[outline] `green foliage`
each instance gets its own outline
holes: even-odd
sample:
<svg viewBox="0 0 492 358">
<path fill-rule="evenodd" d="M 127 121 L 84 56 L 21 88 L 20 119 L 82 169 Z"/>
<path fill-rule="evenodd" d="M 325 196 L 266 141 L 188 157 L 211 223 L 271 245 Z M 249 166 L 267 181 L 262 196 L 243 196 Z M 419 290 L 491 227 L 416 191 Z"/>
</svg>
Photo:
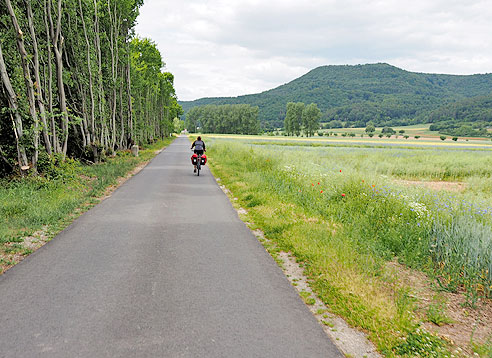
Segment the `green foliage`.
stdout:
<svg viewBox="0 0 492 358">
<path fill-rule="evenodd" d="M 319 128 L 319 120 L 321 116 L 321 112 L 315 103 L 311 103 L 305 107 L 302 113 L 302 117 L 303 129 L 307 137 L 313 136 L 315 130 Z"/>
<path fill-rule="evenodd" d="M 485 343 L 481 344 L 478 344 L 472 340 L 471 344 L 472 342 L 473 351 L 479 355 L 479 357 L 484 358 L 492 358 L 492 336 L 490 336 Z"/>
<path fill-rule="evenodd" d="M 293 135 L 300 136 L 303 126 L 303 119 L 302 117 L 305 106 L 305 104 L 301 102 L 294 103 L 294 102 L 287 103 L 286 114 L 284 122 L 284 128 L 288 135 Z"/>
<path fill-rule="evenodd" d="M 80 174 L 81 170 L 80 163 L 75 160 L 70 158 L 64 159 L 62 155 L 59 153 L 50 156 L 44 151 L 40 153 L 38 161 L 38 169 L 39 173 L 47 179 L 56 180 L 72 180 L 76 178 Z"/>
<path fill-rule="evenodd" d="M 258 107 L 252 107 L 248 105 L 209 105 L 205 106 L 192 108 L 186 117 L 185 126 L 189 132 L 216 133 L 245 134 L 258 134 L 260 129 L 258 119 Z"/>
<path fill-rule="evenodd" d="M 470 137 L 477 136 L 487 136 L 489 135 L 486 128 L 491 125 L 490 123 L 481 121 L 471 122 L 465 122 L 458 120 L 447 120 L 431 124 L 429 130 L 433 131 L 437 131 L 440 133 L 456 136 Z"/>
<path fill-rule="evenodd" d="M 396 132 L 393 128 L 389 127 L 384 127 L 381 132 L 381 133 L 385 134 L 389 134 L 391 135 L 396 134 Z"/>
<path fill-rule="evenodd" d="M 427 307 L 426 314 L 427 320 L 439 326 L 443 326 L 443 325 L 452 323 L 452 320 L 448 317 L 446 316 L 445 311 L 445 304 L 441 302 L 439 303 L 432 303 Z"/>
<path fill-rule="evenodd" d="M 417 328 L 416 330 L 411 332 L 404 338 L 400 344 L 395 347 L 394 352 L 400 356 L 410 358 L 415 357 L 450 358 L 451 356 L 450 352 L 446 349 L 446 345 L 444 341 L 428 332 L 422 328 Z"/>
</svg>

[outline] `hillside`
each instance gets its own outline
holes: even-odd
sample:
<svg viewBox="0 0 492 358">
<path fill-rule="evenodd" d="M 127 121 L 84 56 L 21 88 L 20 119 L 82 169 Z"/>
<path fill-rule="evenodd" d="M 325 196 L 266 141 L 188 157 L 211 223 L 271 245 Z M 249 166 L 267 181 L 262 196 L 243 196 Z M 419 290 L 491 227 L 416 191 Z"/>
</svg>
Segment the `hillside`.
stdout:
<svg viewBox="0 0 492 358">
<path fill-rule="evenodd" d="M 429 113 L 444 105 L 476 96 L 486 96 L 492 94 L 492 74 L 461 75 L 430 74 L 409 72 L 387 64 L 370 64 L 366 65 L 323 66 L 312 70 L 306 74 L 286 84 L 261 93 L 236 97 L 204 98 L 193 101 L 180 102 L 185 112 L 195 106 L 210 104 L 248 104 L 259 107 L 259 118 L 264 128 L 282 126 L 287 102 L 316 103 L 324 113 L 323 122 L 329 122 L 335 120 L 346 122 L 350 126 L 364 126 L 370 119 L 380 125 L 402 125 L 416 122 L 428 121 Z"/>
</svg>

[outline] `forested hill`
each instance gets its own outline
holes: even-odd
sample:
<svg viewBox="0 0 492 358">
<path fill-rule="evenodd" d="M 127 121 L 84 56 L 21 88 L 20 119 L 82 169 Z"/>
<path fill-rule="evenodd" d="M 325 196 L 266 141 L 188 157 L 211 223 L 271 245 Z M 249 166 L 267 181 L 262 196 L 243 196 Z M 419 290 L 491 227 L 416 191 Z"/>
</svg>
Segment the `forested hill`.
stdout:
<svg viewBox="0 0 492 358">
<path fill-rule="evenodd" d="M 191 107 L 208 104 L 234 104 L 243 103 L 259 107 L 259 118 L 264 128 L 282 127 L 287 102 L 316 103 L 324 114 L 322 121 L 327 122 L 339 120 L 351 126 L 363 126 L 370 120 L 382 125 L 395 125 L 426 121 L 430 112 L 444 105 L 471 97 L 492 95 L 492 74 L 461 75 L 430 74 L 409 72 L 387 64 L 370 64 L 364 65 L 321 66 L 288 83 L 273 89 L 261 93 L 236 97 L 204 98 L 193 101 L 180 102 L 186 113 Z"/>
</svg>

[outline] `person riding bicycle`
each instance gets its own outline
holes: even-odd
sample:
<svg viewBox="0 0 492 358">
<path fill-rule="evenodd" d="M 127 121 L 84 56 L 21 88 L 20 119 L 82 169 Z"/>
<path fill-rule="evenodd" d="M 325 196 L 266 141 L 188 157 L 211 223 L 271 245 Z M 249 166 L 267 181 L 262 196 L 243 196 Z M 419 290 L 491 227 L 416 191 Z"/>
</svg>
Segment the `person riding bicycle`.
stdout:
<svg viewBox="0 0 492 358">
<path fill-rule="evenodd" d="M 196 140 L 192 143 L 191 149 L 194 149 L 194 153 L 198 155 L 199 156 L 203 154 L 206 150 L 205 145 L 206 144 L 202 141 L 201 136 L 198 136 Z M 196 165 L 194 165 L 194 173 L 197 170 Z"/>
</svg>

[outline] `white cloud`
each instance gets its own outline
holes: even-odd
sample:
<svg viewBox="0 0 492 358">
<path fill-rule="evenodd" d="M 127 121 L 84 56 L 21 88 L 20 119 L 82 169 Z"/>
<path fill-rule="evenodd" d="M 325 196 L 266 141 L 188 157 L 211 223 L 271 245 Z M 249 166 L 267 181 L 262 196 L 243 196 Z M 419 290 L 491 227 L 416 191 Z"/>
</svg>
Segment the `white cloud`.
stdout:
<svg viewBox="0 0 492 358">
<path fill-rule="evenodd" d="M 165 0 L 147 0 L 142 8 L 136 31 L 142 36 L 150 37 L 157 43 L 169 71 L 174 73 L 178 98 L 185 100 L 215 96 L 233 96 L 264 91 L 289 81 L 320 65 L 386 62 L 411 71 L 462 74 L 491 72 L 492 56 L 492 45 L 489 39 L 492 4 L 490 0 L 416 0 L 412 1 L 392 0 L 365 1 L 361 0 L 316 0 L 303 2 L 291 0 L 231 0 L 187 1 Z"/>
</svg>

